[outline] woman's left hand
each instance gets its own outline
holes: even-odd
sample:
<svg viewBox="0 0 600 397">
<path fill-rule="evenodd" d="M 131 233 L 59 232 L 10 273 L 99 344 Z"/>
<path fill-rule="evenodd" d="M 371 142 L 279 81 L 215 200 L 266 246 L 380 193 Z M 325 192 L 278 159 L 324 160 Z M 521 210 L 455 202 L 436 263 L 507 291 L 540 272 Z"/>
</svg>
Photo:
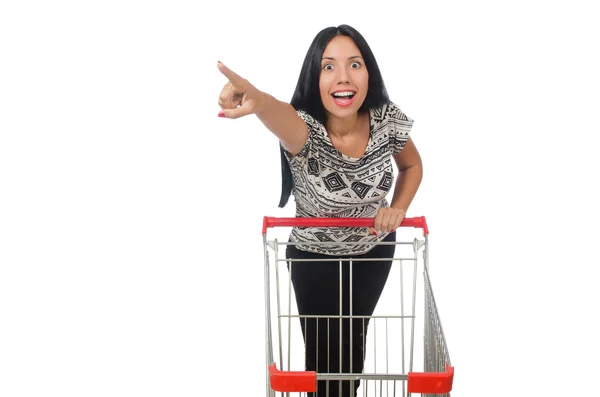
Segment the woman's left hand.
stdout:
<svg viewBox="0 0 600 397">
<path fill-rule="evenodd" d="M 374 234 L 382 232 L 388 232 L 395 231 L 400 225 L 405 218 L 406 214 L 404 210 L 391 207 L 386 208 L 380 208 L 375 218 L 374 224 L 374 228 L 369 227 L 369 233 Z"/>
</svg>

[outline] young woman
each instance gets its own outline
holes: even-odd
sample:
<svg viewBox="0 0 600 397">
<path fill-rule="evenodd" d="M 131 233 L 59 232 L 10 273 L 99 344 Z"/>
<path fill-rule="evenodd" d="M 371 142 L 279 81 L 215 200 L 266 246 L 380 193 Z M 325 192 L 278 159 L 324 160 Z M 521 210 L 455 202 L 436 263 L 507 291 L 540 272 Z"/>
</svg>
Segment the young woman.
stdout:
<svg viewBox="0 0 600 397">
<path fill-rule="evenodd" d="M 340 314 L 340 288 L 342 288 L 342 314 L 349 314 L 350 307 L 348 262 L 344 261 L 340 286 L 339 262 L 323 261 L 332 258 L 359 258 L 372 260 L 354 262 L 352 270 L 352 315 L 371 316 L 386 282 L 391 266 L 391 260 L 381 260 L 394 257 L 395 245 L 376 245 L 381 241 L 396 241 L 395 229 L 401 224 L 422 180 L 422 159 L 409 135 L 413 122 L 389 98 L 375 58 L 368 44 L 360 33 L 348 25 L 325 28 L 316 35 L 306 55 L 291 103 L 283 102 L 261 91 L 219 62 L 218 67 L 228 80 L 219 97 L 220 117 L 234 119 L 254 113 L 280 141 L 282 168 L 282 193 L 279 206 L 284 207 L 293 192 L 297 217 L 374 217 L 374 228 L 293 228 L 286 254 L 290 261 L 297 259 L 310 260 L 294 264 L 291 270 L 293 286 L 300 315 L 316 315 L 335 316 Z M 301 319 L 301 326 L 306 342 L 306 370 L 321 372 L 362 373 L 364 361 L 364 346 L 368 322 L 358 319 L 342 321 L 342 342 L 338 321 Z M 339 382 L 318 383 L 317 396 L 338 396 Z M 344 396 L 352 396 L 360 384 L 356 380 L 352 386 L 344 381 L 341 387 Z M 394 184 L 393 161 L 400 172 Z M 391 203 L 385 198 L 392 189 Z M 342 349 L 342 362 L 338 359 L 340 345 Z"/>
</svg>

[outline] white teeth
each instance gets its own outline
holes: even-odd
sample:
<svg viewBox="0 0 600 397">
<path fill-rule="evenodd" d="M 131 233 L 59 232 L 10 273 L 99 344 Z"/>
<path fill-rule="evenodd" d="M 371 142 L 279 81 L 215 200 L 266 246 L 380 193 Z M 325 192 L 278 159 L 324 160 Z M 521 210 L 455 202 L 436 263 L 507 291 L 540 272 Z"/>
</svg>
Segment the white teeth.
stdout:
<svg viewBox="0 0 600 397">
<path fill-rule="evenodd" d="M 350 91 L 347 91 L 343 92 L 336 92 L 332 94 L 336 97 L 342 97 L 351 96 L 355 94 L 355 93 Z"/>
</svg>

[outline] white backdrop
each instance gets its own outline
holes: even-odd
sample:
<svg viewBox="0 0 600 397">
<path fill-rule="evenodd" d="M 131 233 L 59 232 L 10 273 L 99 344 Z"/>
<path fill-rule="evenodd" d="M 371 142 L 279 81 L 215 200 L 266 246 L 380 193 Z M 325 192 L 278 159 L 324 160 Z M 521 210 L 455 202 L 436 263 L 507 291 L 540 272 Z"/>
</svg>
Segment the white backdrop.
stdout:
<svg viewBox="0 0 600 397">
<path fill-rule="evenodd" d="M 596 171 L 600 170 L 594 140 L 599 132 L 598 26 L 590 7 L 584 1 L 322 2 L 229 1 L 202 4 L 191 1 L 2 2 L 0 12 L 0 396 L 138 396 L 261 395 L 264 391 L 263 257 L 260 229 L 263 215 L 293 216 L 293 204 L 278 210 L 280 185 L 279 154 L 276 139 L 253 117 L 237 120 L 218 119 L 217 97 L 225 81 L 216 68 L 218 59 L 277 99 L 290 100 L 306 50 L 317 32 L 327 26 L 347 23 L 359 29 L 373 48 L 392 99 L 415 121 L 413 137 L 424 161 L 424 180 L 408 216 L 426 215 L 430 224 L 432 277 L 456 374 L 454 396 L 569 395 L 593 390 L 586 380 L 596 377 L 598 349 L 592 322 L 599 299 L 596 286 L 598 203 Z"/>
</svg>

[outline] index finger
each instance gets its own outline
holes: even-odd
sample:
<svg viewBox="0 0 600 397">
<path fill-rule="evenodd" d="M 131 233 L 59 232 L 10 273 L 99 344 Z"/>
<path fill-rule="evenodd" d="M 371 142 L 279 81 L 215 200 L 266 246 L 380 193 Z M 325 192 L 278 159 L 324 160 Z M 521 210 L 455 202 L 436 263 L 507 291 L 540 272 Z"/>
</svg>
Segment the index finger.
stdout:
<svg viewBox="0 0 600 397">
<path fill-rule="evenodd" d="M 239 86 L 243 85 L 243 84 L 245 80 L 230 69 L 222 63 L 223 62 L 218 61 L 218 67 L 220 71 L 224 76 L 228 78 L 229 81 L 235 85 Z"/>
</svg>

